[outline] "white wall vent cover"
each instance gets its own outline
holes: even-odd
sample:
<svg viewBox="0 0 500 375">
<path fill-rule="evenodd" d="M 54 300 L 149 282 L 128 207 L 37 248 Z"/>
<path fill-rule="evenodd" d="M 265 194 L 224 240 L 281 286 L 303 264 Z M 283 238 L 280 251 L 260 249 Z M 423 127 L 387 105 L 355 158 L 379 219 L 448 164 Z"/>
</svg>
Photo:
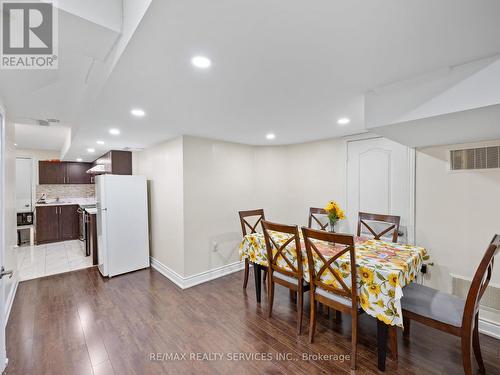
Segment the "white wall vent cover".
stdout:
<svg viewBox="0 0 500 375">
<path fill-rule="evenodd" d="M 480 303 L 481 306 L 496 310 L 498 312 L 500 312 L 500 287 L 491 283 L 490 283 L 483 296 Z M 466 300 L 469 289 L 471 285 L 471 281 L 467 279 L 460 276 L 452 275 L 452 294 Z"/>
<path fill-rule="evenodd" d="M 485 169 L 500 168 L 500 146 L 494 146 L 492 147 L 474 148 L 470 149 L 452 150 L 450 152 L 450 170 L 466 170 Z"/>
</svg>

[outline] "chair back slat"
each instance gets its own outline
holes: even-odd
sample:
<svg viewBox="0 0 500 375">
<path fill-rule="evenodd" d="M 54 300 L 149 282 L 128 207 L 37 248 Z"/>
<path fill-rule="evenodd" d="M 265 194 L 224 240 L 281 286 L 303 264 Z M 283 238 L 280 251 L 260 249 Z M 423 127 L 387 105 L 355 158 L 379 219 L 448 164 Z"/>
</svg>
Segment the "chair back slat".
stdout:
<svg viewBox="0 0 500 375">
<path fill-rule="evenodd" d="M 300 241 L 299 231 L 297 226 L 293 226 L 274 223 L 263 220 L 262 223 L 269 263 L 273 271 L 277 271 L 283 274 L 300 279 L 302 279 L 303 274 L 301 244 Z M 278 235 L 283 234 L 285 238 L 283 242 L 278 242 L 274 236 Z M 286 266 L 282 266 L 279 261 L 281 257 L 286 264 Z M 292 251 L 290 251 L 290 247 L 294 247 Z"/>
<path fill-rule="evenodd" d="M 500 247 L 500 235 L 495 235 L 489 245 L 475 274 L 470 287 L 466 300 L 462 322 L 462 327 L 471 330 L 473 327 L 473 321 L 479 309 L 480 301 L 490 282 L 494 263 L 494 257 L 498 254 Z"/>
<path fill-rule="evenodd" d="M 326 230 L 329 224 L 328 222 L 324 223 L 319 220 L 319 216 L 323 216 L 327 215 L 327 213 L 325 209 L 321 208 L 310 207 L 309 212 L 308 224 L 308 228 L 312 229 L 313 221 L 317 224 L 321 230 Z"/>
<path fill-rule="evenodd" d="M 397 242 L 399 234 L 400 222 L 401 221 L 400 216 L 375 214 L 371 213 L 359 212 L 358 218 L 357 235 L 361 237 L 362 228 L 365 227 L 373 235 L 374 239 L 378 240 L 385 235 L 392 231 L 392 242 Z M 373 224 L 369 225 L 368 221 L 372 221 L 382 223 L 390 224 L 389 226 L 380 232 L 374 231 Z"/>
<path fill-rule="evenodd" d="M 351 299 L 353 309 L 357 309 L 357 291 L 356 264 L 354 238 L 352 235 L 334 233 L 302 227 L 305 248 L 306 248 L 311 288 L 320 288 L 328 291 L 334 294 Z M 347 286 L 343 279 L 339 274 L 340 271 L 334 268 L 334 263 L 341 257 L 349 252 L 351 280 L 351 287 Z M 344 246 L 331 257 L 326 259 L 313 241 L 321 241 L 326 242 L 334 246 Z M 323 276 L 326 272 L 330 273 L 341 287 L 338 287 L 324 283 L 322 280 Z M 315 265 L 318 261 L 321 262 L 321 267 L 316 272 Z"/>
<path fill-rule="evenodd" d="M 264 210 L 262 209 L 254 209 L 256 210 L 239 211 L 239 215 L 242 232 L 243 236 L 257 232 L 257 227 L 260 222 L 265 219 Z M 256 222 L 252 225 L 245 219 L 250 217 L 257 217 Z M 247 227 L 251 231 L 247 232 Z"/>
</svg>

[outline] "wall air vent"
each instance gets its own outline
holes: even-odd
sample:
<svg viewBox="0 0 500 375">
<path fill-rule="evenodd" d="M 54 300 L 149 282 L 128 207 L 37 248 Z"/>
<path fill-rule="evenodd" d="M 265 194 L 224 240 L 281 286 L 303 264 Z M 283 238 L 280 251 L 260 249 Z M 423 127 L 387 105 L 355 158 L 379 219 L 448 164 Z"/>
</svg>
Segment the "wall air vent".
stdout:
<svg viewBox="0 0 500 375">
<path fill-rule="evenodd" d="M 450 170 L 470 170 L 485 169 L 500 168 L 500 146 L 494 146 L 492 147 L 474 148 L 470 149 L 452 150 L 450 152 Z"/>
</svg>

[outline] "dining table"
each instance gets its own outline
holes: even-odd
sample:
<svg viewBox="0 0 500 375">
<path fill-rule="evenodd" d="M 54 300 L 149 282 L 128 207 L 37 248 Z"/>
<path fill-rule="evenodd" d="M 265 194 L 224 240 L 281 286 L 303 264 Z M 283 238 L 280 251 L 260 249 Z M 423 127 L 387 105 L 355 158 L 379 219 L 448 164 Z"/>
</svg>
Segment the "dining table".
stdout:
<svg viewBox="0 0 500 375">
<path fill-rule="evenodd" d="M 426 249 L 415 245 L 395 243 L 386 240 L 372 239 L 361 236 L 354 236 L 357 277 L 357 289 L 360 308 L 366 313 L 377 320 L 378 369 L 385 372 L 389 326 L 394 328 L 390 331 L 397 335 L 396 327 L 403 328 L 403 321 L 401 305 L 401 299 L 404 294 L 404 287 L 415 280 L 421 269 L 423 263 L 429 259 Z M 260 304 L 261 296 L 261 272 L 269 267 L 268 257 L 264 235 L 258 232 L 244 236 L 239 248 L 240 259 L 249 259 L 254 269 L 256 300 Z M 332 263 L 332 268 L 349 288 L 351 285 L 351 269 L 349 253 L 346 253 Z M 326 261 L 344 248 L 332 243 L 314 240 L 316 246 Z M 305 281 L 309 283 L 309 276 L 307 256 L 301 232 L 300 231 L 303 274 Z M 293 235 L 269 231 L 277 245 L 284 243 Z M 336 277 L 329 271 L 323 273 L 322 280 L 325 284 L 335 286 L 337 282 Z M 291 241 L 285 250 L 291 259 L 296 259 L 295 241 Z M 277 257 L 278 265 L 286 269 L 291 269 L 282 257 Z M 323 262 L 314 260 L 316 272 L 322 267 Z M 398 342 L 393 342 L 396 347 Z"/>
</svg>

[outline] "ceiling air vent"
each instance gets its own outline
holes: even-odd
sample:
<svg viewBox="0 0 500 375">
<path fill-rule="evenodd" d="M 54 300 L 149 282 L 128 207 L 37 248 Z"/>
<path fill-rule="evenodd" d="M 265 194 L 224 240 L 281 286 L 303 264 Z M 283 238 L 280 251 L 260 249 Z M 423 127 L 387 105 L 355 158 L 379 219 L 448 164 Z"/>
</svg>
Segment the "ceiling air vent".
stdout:
<svg viewBox="0 0 500 375">
<path fill-rule="evenodd" d="M 492 147 L 488 147 L 457 150 L 450 150 L 450 164 L 451 170 L 466 170 L 483 169 L 500 168 L 500 146 L 496 146 Z"/>
</svg>

